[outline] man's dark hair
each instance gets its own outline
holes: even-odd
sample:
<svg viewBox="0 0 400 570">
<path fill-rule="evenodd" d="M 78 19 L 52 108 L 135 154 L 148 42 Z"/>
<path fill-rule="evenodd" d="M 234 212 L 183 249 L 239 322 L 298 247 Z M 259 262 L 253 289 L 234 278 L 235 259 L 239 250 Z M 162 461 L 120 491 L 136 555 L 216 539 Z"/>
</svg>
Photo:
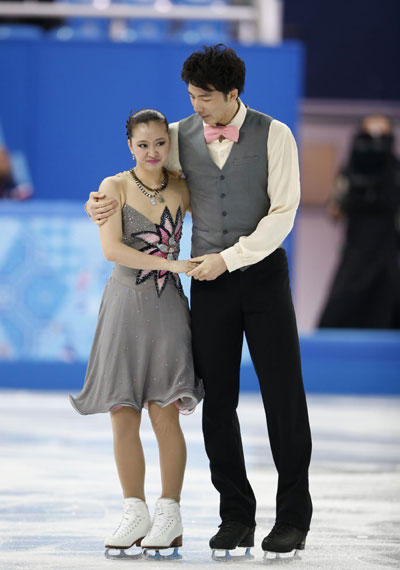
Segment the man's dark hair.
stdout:
<svg viewBox="0 0 400 570">
<path fill-rule="evenodd" d="M 158 122 L 164 124 L 166 128 L 168 134 L 169 130 L 168 122 L 166 118 L 160 111 L 152 109 L 142 109 L 134 113 L 131 113 L 126 123 L 126 133 L 129 139 L 131 139 L 134 128 L 136 125 L 144 123 L 147 124 L 151 122 Z"/>
<path fill-rule="evenodd" d="M 184 63 L 181 75 L 182 80 L 187 84 L 191 83 L 194 86 L 207 91 L 212 87 L 226 95 L 233 89 L 238 89 L 239 96 L 243 90 L 245 81 L 245 65 L 242 59 L 239 58 L 233 49 L 227 47 L 223 44 L 218 44 L 213 46 L 204 46 L 203 50 L 194 52 L 188 57 Z"/>
</svg>

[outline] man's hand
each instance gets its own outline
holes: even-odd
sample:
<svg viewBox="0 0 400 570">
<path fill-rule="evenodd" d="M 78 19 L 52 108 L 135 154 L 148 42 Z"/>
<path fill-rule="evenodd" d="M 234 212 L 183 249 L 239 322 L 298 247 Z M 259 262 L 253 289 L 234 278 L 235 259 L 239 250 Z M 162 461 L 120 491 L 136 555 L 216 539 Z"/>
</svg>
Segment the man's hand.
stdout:
<svg viewBox="0 0 400 570">
<path fill-rule="evenodd" d="M 190 259 L 191 263 L 192 262 L 198 263 L 198 266 L 194 269 L 185 274 L 198 280 L 214 280 L 227 270 L 227 267 L 223 258 L 220 254 L 207 254 L 205 255 Z"/>
<path fill-rule="evenodd" d="M 119 203 L 114 199 L 108 199 L 106 195 L 102 193 L 97 191 L 98 192 L 92 192 L 90 193 L 88 202 L 86 204 L 86 210 L 93 222 L 100 226 L 104 224 L 110 216 L 114 214 Z"/>
</svg>

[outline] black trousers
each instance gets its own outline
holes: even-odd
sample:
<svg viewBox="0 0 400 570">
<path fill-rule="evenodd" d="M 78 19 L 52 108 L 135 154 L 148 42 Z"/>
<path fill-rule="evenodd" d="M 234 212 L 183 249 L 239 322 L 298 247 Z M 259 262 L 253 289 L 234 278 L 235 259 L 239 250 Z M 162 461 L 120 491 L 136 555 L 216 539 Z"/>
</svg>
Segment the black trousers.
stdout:
<svg viewBox="0 0 400 570">
<path fill-rule="evenodd" d="M 243 271 L 226 272 L 214 281 L 192 281 L 191 292 L 192 332 L 195 367 L 205 386 L 205 397 L 203 405 L 203 431 L 206 450 L 210 463 L 212 482 L 220 494 L 220 514 L 222 521 L 235 520 L 251 526 L 255 524 L 256 500 L 246 473 L 239 422 L 236 411 L 239 395 L 241 351 L 244 332 L 259 382 L 266 416 L 270 444 L 278 476 L 276 522 L 284 522 L 308 531 L 312 513 L 312 504 L 308 489 L 308 470 L 311 453 L 311 439 L 306 402 L 302 378 L 297 328 L 290 290 L 286 252 L 280 248 L 265 259 Z"/>
</svg>

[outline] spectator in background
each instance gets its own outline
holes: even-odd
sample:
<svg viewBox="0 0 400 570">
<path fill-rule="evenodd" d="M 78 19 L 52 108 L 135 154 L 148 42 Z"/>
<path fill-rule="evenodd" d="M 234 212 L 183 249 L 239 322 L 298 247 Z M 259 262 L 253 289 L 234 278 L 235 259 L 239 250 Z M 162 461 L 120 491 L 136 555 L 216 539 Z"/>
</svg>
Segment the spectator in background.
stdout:
<svg viewBox="0 0 400 570">
<path fill-rule="evenodd" d="M 0 146 L 0 199 L 4 199 L 23 200 L 31 197 L 32 193 L 32 186 L 28 183 L 18 183 L 13 173 L 10 158 L 7 150 L 4 146 Z"/>
<path fill-rule="evenodd" d="M 327 302 L 320 319 L 318 327 L 400 329 L 400 274 L 398 254 L 399 237 L 398 226 L 400 207 L 400 163 L 394 153 L 394 138 L 391 123 L 387 117 L 380 115 L 368 115 L 362 121 L 359 129 L 354 137 L 348 162 L 338 176 L 333 197 L 328 206 L 329 213 L 334 220 L 343 215 L 347 221 L 346 237 L 340 261 Z"/>
</svg>

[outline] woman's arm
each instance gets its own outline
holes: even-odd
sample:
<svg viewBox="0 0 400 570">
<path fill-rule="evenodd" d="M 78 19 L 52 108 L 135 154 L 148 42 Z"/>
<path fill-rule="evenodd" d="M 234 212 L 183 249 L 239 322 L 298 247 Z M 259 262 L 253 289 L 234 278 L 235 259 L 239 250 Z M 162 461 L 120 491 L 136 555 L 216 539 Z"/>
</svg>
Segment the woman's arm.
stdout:
<svg viewBox="0 0 400 570">
<path fill-rule="evenodd" d="M 186 268 L 189 262 L 168 260 L 158 256 L 146 254 L 126 245 L 122 241 L 122 216 L 121 211 L 123 206 L 122 199 L 122 194 L 119 182 L 110 177 L 103 180 L 100 186 L 100 191 L 107 194 L 110 199 L 115 199 L 118 204 L 115 216 L 110 217 L 107 224 L 102 225 L 99 229 L 101 245 L 105 258 L 109 261 L 115 262 L 124 266 L 136 269 L 163 270 L 177 273 L 186 271 Z"/>
</svg>

